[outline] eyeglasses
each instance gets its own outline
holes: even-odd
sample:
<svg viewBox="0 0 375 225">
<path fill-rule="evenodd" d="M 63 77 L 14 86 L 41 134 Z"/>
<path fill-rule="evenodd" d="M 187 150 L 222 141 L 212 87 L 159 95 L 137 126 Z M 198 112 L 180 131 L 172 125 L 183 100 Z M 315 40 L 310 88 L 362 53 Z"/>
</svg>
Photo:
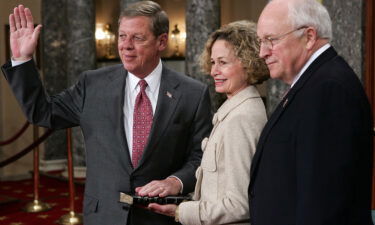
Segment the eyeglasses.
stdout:
<svg viewBox="0 0 375 225">
<path fill-rule="evenodd" d="M 278 41 L 284 38 L 288 35 L 296 31 L 307 28 L 307 26 L 303 26 L 301 27 L 300 27 L 291 31 L 285 33 L 277 36 L 275 37 L 266 37 L 262 39 L 260 38 L 258 38 L 258 43 L 264 47 L 268 48 L 269 49 L 273 49 L 274 43 L 276 41 Z"/>
</svg>

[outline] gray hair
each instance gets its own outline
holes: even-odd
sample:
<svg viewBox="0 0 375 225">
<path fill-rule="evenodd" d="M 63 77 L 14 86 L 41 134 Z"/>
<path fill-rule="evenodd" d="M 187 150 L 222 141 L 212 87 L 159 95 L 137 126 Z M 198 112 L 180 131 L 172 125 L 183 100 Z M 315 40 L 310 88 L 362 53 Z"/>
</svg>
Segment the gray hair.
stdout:
<svg viewBox="0 0 375 225">
<path fill-rule="evenodd" d="M 317 36 L 320 38 L 328 39 L 329 42 L 332 38 L 332 24 L 331 19 L 327 10 L 323 5 L 316 0 L 297 0 L 293 1 L 288 1 L 288 15 L 289 21 L 294 28 L 297 28 L 305 26 L 310 26 L 315 28 L 317 32 Z"/>
<path fill-rule="evenodd" d="M 119 25 L 123 17 L 130 17 L 145 16 L 151 19 L 152 23 L 150 24 L 150 28 L 153 33 L 156 37 L 164 33 L 168 34 L 169 30 L 169 20 L 167 14 L 162 9 L 159 4 L 153 1 L 141 1 L 132 4 L 128 6 L 125 10 L 121 12 L 118 23 L 119 21 Z"/>
</svg>

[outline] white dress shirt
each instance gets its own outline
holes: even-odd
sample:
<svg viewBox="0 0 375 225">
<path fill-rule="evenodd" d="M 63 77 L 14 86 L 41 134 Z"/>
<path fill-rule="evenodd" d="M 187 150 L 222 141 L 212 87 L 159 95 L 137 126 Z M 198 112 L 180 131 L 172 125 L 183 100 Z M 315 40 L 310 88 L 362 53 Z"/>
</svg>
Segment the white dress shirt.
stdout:
<svg viewBox="0 0 375 225">
<path fill-rule="evenodd" d="M 291 85 L 291 89 L 294 85 L 298 80 L 301 76 L 312 63 L 312 62 L 326 50 L 331 46 L 331 45 L 327 43 L 328 44 L 326 44 L 320 48 L 315 52 L 313 54 L 309 59 L 301 70 L 294 79 Z"/>
<path fill-rule="evenodd" d="M 126 78 L 124 105 L 123 111 L 124 113 L 124 126 L 130 155 L 132 158 L 133 129 L 133 118 L 135 102 L 137 96 L 140 90 L 140 88 L 138 84 L 141 79 L 137 77 L 132 73 L 128 72 L 128 76 Z M 153 113 L 154 116 L 159 92 L 161 78 L 162 68 L 162 64 L 160 60 L 156 68 L 148 75 L 144 79 L 148 85 L 145 91 L 147 95 L 151 102 Z"/>
</svg>

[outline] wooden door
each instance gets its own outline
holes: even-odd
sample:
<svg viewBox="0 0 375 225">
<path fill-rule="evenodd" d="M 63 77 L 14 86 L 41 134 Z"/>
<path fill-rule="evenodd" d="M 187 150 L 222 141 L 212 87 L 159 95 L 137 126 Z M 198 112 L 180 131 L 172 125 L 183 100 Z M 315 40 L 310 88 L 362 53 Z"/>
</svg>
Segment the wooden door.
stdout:
<svg viewBox="0 0 375 225">
<path fill-rule="evenodd" d="M 365 88 L 371 104 L 373 116 L 375 119 L 375 24 L 374 20 L 375 12 L 375 5 L 373 0 L 368 0 L 365 2 L 366 18 L 365 43 L 365 73 L 364 82 Z M 373 170 L 372 205 L 372 209 L 375 210 L 375 165 L 373 168 Z M 373 124 L 374 130 L 374 136 L 375 134 L 375 124 Z M 375 161 L 375 152 L 374 154 L 374 163 Z M 375 143 L 375 137 L 374 140 Z"/>
</svg>

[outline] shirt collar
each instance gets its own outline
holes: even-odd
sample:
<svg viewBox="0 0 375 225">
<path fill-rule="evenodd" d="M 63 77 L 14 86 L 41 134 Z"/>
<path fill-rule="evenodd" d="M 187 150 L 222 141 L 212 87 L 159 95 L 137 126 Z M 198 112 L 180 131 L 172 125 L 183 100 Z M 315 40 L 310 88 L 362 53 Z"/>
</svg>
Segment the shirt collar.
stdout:
<svg viewBox="0 0 375 225">
<path fill-rule="evenodd" d="M 155 69 L 148 75 L 143 79 L 146 80 L 149 89 L 152 94 L 154 94 L 158 87 L 160 83 L 162 70 L 162 64 L 160 59 L 159 62 Z M 129 72 L 128 71 L 129 84 L 131 92 L 135 91 L 138 87 L 138 84 L 141 79 Z"/>
<path fill-rule="evenodd" d="M 301 76 L 311 64 L 312 62 L 326 50 L 331 46 L 328 42 L 327 44 L 326 44 L 320 48 L 315 52 L 312 55 L 301 70 L 294 79 L 291 85 L 292 88 Z"/>
</svg>

